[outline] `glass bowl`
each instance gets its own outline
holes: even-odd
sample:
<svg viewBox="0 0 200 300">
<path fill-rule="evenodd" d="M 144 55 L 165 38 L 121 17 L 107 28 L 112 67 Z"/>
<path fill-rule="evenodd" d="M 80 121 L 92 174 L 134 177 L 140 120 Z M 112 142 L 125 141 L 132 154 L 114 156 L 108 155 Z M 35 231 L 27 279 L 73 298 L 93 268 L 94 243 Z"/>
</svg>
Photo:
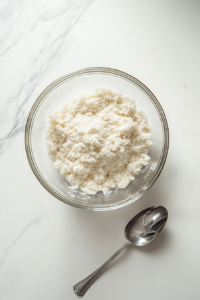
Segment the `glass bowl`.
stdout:
<svg viewBox="0 0 200 300">
<path fill-rule="evenodd" d="M 25 131 L 25 145 L 27 157 L 31 168 L 36 177 L 45 189 L 54 196 L 65 203 L 75 207 L 95 211 L 106 211 L 122 207 L 133 202 L 138 199 L 151 187 L 158 177 L 162 170 L 165 163 L 168 151 L 169 141 L 169 134 L 167 121 L 163 110 L 160 104 L 152 92 L 142 83 L 137 79 L 130 75 L 118 70 L 100 67 L 86 68 L 62 77 L 56 80 L 45 89 L 37 99 L 32 107 L 27 120 Z M 80 190 L 74 190 L 55 168 L 52 161 L 48 156 L 45 142 L 46 124 L 46 120 L 47 112 L 52 105 L 58 108 L 72 96 L 78 94 L 81 90 L 94 88 L 103 87 L 131 96 L 135 100 L 137 109 L 143 111 L 147 115 L 150 128 L 152 135 L 153 145 L 149 153 L 150 159 L 148 165 L 142 169 L 141 173 L 124 189 L 113 189 L 106 193 L 99 192 L 94 195 L 89 195 L 84 193 Z"/>
</svg>

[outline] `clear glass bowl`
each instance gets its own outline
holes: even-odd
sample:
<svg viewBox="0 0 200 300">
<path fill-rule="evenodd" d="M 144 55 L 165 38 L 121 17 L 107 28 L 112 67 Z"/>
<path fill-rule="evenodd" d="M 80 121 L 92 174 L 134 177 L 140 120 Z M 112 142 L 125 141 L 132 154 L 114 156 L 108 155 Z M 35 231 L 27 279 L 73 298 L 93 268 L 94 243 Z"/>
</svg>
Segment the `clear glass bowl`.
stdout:
<svg viewBox="0 0 200 300">
<path fill-rule="evenodd" d="M 169 140 L 169 134 L 167 121 L 163 110 L 160 104 L 152 92 L 142 83 L 137 79 L 128 74 L 114 69 L 98 67 L 86 68 L 62 77 L 56 80 L 45 89 L 36 100 L 29 114 L 26 125 L 25 132 L 25 144 L 28 160 L 34 174 L 45 189 L 58 199 L 68 204 L 79 208 L 97 211 L 103 211 L 110 210 L 122 207 L 133 202 L 139 198 L 151 187 L 158 177 L 164 166 L 168 152 Z M 112 189 L 104 195 L 101 191 L 95 195 L 89 195 L 84 193 L 80 190 L 74 190 L 55 168 L 53 163 L 48 156 L 45 141 L 46 120 L 47 112 L 51 106 L 59 107 L 70 98 L 71 95 L 78 94 L 81 90 L 94 88 L 95 87 L 105 87 L 133 97 L 136 102 L 136 106 L 138 110 L 143 110 L 147 116 L 152 135 L 153 142 L 153 146 L 149 153 L 150 160 L 147 166 L 143 168 L 140 174 L 124 189 Z"/>
</svg>

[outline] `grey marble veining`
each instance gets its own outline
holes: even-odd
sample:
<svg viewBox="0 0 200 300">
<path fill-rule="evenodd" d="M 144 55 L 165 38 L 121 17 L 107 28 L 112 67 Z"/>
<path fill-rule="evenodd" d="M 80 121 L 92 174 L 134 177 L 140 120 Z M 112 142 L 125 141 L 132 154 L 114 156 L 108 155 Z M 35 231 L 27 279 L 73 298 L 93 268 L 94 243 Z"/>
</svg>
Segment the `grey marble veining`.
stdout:
<svg viewBox="0 0 200 300">
<path fill-rule="evenodd" d="M 0 65 L 1 87 L 0 114 L 0 154 L 2 156 L 12 143 L 12 140 L 20 133 L 24 132 L 25 123 L 30 109 L 36 97 L 33 93 L 38 84 L 47 74 L 49 70 L 59 63 L 60 57 L 60 51 L 62 51 L 68 35 L 79 21 L 93 0 L 53 1 L 22 1 L 1 1 L 0 6 Z M 16 231 L 15 236 L 12 241 L 8 244 L 1 245 L 0 266 L 0 277 L 1 281 L 0 288 L 0 295 L 4 296 L 4 292 L 11 288 L 14 284 L 20 280 L 21 276 L 20 272 L 5 272 L 4 270 L 8 269 L 7 264 L 4 268 L 5 261 L 9 260 L 9 253 L 18 242 L 31 227 L 37 225 L 41 220 L 43 213 L 40 213 L 37 217 L 28 222 L 19 232 Z M 2 270 L 5 275 L 1 277 Z"/>
<path fill-rule="evenodd" d="M 2 265 L 7 257 L 7 256 L 9 253 L 9 251 L 18 241 L 29 228 L 30 227 L 34 225 L 36 226 L 40 221 L 42 217 L 43 213 L 42 211 L 38 216 L 27 225 L 26 226 L 19 235 L 20 236 L 17 236 L 15 240 L 4 250 L 4 254 L 2 260 L 0 262 L 0 269 Z"/>
<path fill-rule="evenodd" d="M 69 33 L 87 9 L 93 0 L 57 1 L 47 1 L 41 1 L 12 1 L 2 3 L 0 11 L 0 27 L 5 29 L 0 31 L 0 66 L 4 59 L 21 51 L 19 54 L 21 64 L 27 63 L 27 68 L 22 68 L 22 75 L 13 95 L 12 90 L 12 84 L 10 88 L 10 92 L 6 95 L 5 99 L 1 99 L 0 114 L 0 154 L 4 152 L 10 140 L 19 133 L 23 132 L 29 109 L 34 99 L 31 99 L 32 94 L 38 83 L 44 75 L 60 61 L 59 52 L 62 48 L 66 40 Z"/>
</svg>

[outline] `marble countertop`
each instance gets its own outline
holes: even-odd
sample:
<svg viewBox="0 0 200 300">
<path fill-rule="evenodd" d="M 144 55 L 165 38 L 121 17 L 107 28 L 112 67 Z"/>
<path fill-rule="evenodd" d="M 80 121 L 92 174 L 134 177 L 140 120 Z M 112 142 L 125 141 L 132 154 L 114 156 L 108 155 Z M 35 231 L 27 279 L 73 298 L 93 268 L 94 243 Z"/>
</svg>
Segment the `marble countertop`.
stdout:
<svg viewBox="0 0 200 300">
<path fill-rule="evenodd" d="M 110 0 L 42 0 L 38 1 L 10 0 L 1 0 L 0 5 L 0 173 L 0 300 L 53 300 L 76 299 L 72 286 L 96 269 L 116 251 L 124 242 L 124 226 L 137 212 L 151 205 L 165 205 L 169 212 L 169 220 L 164 230 L 153 243 L 145 247 L 127 249 L 102 275 L 87 293 L 85 299 L 99 299 L 119 300 L 123 299 L 200 300 L 199 282 L 200 248 L 200 174 L 199 170 L 200 128 L 200 58 L 200 2 L 193 0 L 160 1 Z M 37 97 L 47 85 L 62 75 L 87 67 L 100 66 L 115 68 L 131 74 L 149 87 L 159 100 L 167 116 L 170 132 L 170 148 L 166 164 L 159 178 L 152 188 L 141 198 L 133 204 L 117 210 L 108 212 L 95 212 L 85 211 L 71 207 L 59 201 L 49 194 L 39 183 L 30 169 L 26 156 L 24 144 L 24 128 L 29 111 Z"/>
</svg>

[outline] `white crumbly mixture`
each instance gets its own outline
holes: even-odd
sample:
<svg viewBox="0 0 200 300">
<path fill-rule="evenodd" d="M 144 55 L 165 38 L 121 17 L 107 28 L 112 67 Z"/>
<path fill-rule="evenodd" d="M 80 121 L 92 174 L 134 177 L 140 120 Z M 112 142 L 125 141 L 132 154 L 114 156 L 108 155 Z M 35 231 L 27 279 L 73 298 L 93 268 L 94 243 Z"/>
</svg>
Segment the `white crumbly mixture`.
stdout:
<svg viewBox="0 0 200 300">
<path fill-rule="evenodd" d="M 112 188 L 125 188 L 149 161 L 148 152 L 152 145 L 151 135 L 147 119 L 143 112 L 136 110 L 135 104 L 134 100 L 129 97 L 107 89 L 102 88 L 83 92 L 64 104 L 61 108 L 57 110 L 52 106 L 48 113 L 48 126 L 46 139 L 48 154 L 61 174 L 75 189 L 79 188 L 84 192 L 90 194 L 94 194 L 100 191 L 105 192 Z"/>
</svg>

